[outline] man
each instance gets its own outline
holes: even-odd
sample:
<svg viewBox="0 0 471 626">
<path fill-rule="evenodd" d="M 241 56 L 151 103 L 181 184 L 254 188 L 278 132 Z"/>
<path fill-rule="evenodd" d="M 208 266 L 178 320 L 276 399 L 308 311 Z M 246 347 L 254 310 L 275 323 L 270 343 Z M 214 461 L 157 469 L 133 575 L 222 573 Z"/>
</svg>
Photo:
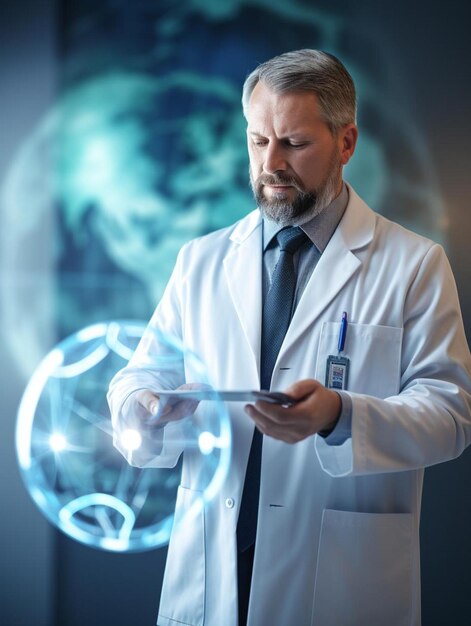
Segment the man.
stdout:
<svg viewBox="0 0 471 626">
<path fill-rule="evenodd" d="M 206 363 L 212 383 L 219 389 L 280 389 L 299 402 L 290 407 L 261 402 L 251 405 L 230 404 L 234 443 L 231 468 L 218 496 L 186 528 L 176 528 L 170 543 L 158 625 L 275 626 L 420 625 L 419 515 L 424 467 L 459 456 L 471 439 L 471 364 L 451 270 L 441 247 L 375 214 L 342 179 L 342 169 L 354 153 L 357 138 L 355 92 L 351 77 L 337 58 L 320 51 L 302 50 L 279 56 L 259 66 L 245 81 L 243 94 L 252 187 L 259 208 L 234 225 L 191 242 L 181 250 L 170 283 L 149 325 L 178 337 Z M 164 384 L 156 371 L 145 370 L 146 345 L 140 347 L 130 363 L 113 381 L 109 393 L 118 449 L 122 448 L 118 434 L 129 419 L 145 421 L 159 410 L 159 398 L 151 391 Z M 181 403 L 162 410 L 154 435 L 157 442 L 163 430 L 196 408 Z M 160 467 L 159 446 L 143 446 L 132 454 L 133 465 Z M 199 495 L 189 476 L 177 503 L 177 514 L 191 505 Z M 197 383 L 182 376 L 171 381 L 174 387 Z"/>
</svg>

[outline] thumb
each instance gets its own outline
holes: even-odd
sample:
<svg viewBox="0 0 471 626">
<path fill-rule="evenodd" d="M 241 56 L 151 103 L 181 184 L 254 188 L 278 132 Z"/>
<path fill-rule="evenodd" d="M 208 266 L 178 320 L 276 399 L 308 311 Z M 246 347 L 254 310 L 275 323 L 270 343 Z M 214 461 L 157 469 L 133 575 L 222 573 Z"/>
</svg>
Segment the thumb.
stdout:
<svg viewBox="0 0 471 626">
<path fill-rule="evenodd" d="M 140 405 L 149 413 L 154 416 L 158 412 L 160 401 L 159 396 L 148 390 L 141 390 L 136 392 L 135 398 Z"/>
<path fill-rule="evenodd" d="M 315 392 L 318 388 L 323 386 L 317 380 L 311 379 L 307 379 L 298 381 L 290 386 L 283 392 L 291 396 L 297 400 L 301 400 Z"/>
</svg>

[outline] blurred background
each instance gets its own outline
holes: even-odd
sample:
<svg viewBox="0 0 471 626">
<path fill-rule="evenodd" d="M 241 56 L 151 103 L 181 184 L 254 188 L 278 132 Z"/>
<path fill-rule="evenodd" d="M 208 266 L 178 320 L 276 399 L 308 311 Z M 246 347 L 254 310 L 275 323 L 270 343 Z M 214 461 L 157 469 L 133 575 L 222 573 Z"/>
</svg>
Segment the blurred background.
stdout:
<svg viewBox="0 0 471 626">
<path fill-rule="evenodd" d="M 469 10 L 464 3 L 379 3 L 374 1 L 242 0 L 3 0 L 0 9 L 0 384 L 2 403 L 0 426 L 1 499 L 0 624 L 47 626 L 143 625 L 155 623 L 165 559 L 165 548 L 138 554 L 113 554 L 80 545 L 54 529 L 40 514 L 22 485 L 13 448 L 16 412 L 23 389 L 38 363 L 59 340 L 93 322 L 111 319 L 149 319 L 169 276 L 178 250 L 186 240 L 229 224 L 252 209 L 240 92 L 244 78 L 258 63 L 284 51 L 305 47 L 321 48 L 339 56 L 351 72 L 358 87 L 360 142 L 345 177 L 375 210 L 445 245 L 456 277 L 468 338 L 471 331 L 471 300 L 469 239 L 471 231 L 469 158 L 471 87 L 468 79 L 471 44 L 467 29 Z M 422 536 L 423 625 L 468 624 L 471 618 L 468 596 L 471 510 L 469 483 L 471 455 L 468 451 L 459 460 L 426 470 L 421 532 Z"/>
</svg>

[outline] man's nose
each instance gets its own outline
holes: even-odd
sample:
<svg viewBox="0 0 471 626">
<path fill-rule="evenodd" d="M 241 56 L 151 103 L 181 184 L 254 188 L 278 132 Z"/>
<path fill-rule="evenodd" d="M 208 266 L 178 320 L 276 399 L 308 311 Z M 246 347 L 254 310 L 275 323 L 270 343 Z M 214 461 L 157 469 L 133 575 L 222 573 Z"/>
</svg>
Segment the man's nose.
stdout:
<svg viewBox="0 0 471 626">
<path fill-rule="evenodd" d="M 264 156 L 264 160 L 263 167 L 265 173 L 269 174 L 273 174 L 279 171 L 285 171 L 287 168 L 287 163 L 285 157 L 284 152 L 281 147 L 274 144 L 269 144 L 266 149 Z"/>
</svg>

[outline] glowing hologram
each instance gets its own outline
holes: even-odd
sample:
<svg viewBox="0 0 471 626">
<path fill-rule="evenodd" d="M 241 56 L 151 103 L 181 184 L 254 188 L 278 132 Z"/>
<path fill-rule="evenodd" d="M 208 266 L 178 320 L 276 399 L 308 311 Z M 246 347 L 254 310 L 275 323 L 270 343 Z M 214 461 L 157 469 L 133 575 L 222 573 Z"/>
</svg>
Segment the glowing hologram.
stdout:
<svg viewBox="0 0 471 626">
<path fill-rule="evenodd" d="M 183 366 L 195 382 L 208 386 L 204 365 L 178 341 L 149 329 L 143 338 L 145 327 L 144 323 L 111 321 L 90 326 L 65 339 L 45 357 L 30 379 L 19 406 L 16 436 L 18 461 L 25 484 L 36 504 L 51 522 L 72 538 L 95 548 L 121 552 L 149 550 L 167 543 L 174 520 L 174 510 L 185 455 L 190 453 L 192 466 L 198 467 L 195 478 L 201 498 L 187 514 L 190 518 L 216 493 L 228 469 L 231 440 L 229 418 L 223 403 L 218 401 L 201 402 L 194 414 L 183 415 L 181 421 L 153 430 L 142 426 L 135 415 L 130 415 L 134 426 L 113 428 L 106 398 L 109 383 L 112 377 L 127 364 L 141 341 L 151 348 L 145 370 L 151 371 L 156 384 L 181 375 Z M 173 462 L 145 469 L 129 465 L 125 459 L 146 449 L 158 456 L 160 451 L 174 450 Z M 113 446 L 113 439 L 123 451 L 123 455 Z"/>
</svg>

